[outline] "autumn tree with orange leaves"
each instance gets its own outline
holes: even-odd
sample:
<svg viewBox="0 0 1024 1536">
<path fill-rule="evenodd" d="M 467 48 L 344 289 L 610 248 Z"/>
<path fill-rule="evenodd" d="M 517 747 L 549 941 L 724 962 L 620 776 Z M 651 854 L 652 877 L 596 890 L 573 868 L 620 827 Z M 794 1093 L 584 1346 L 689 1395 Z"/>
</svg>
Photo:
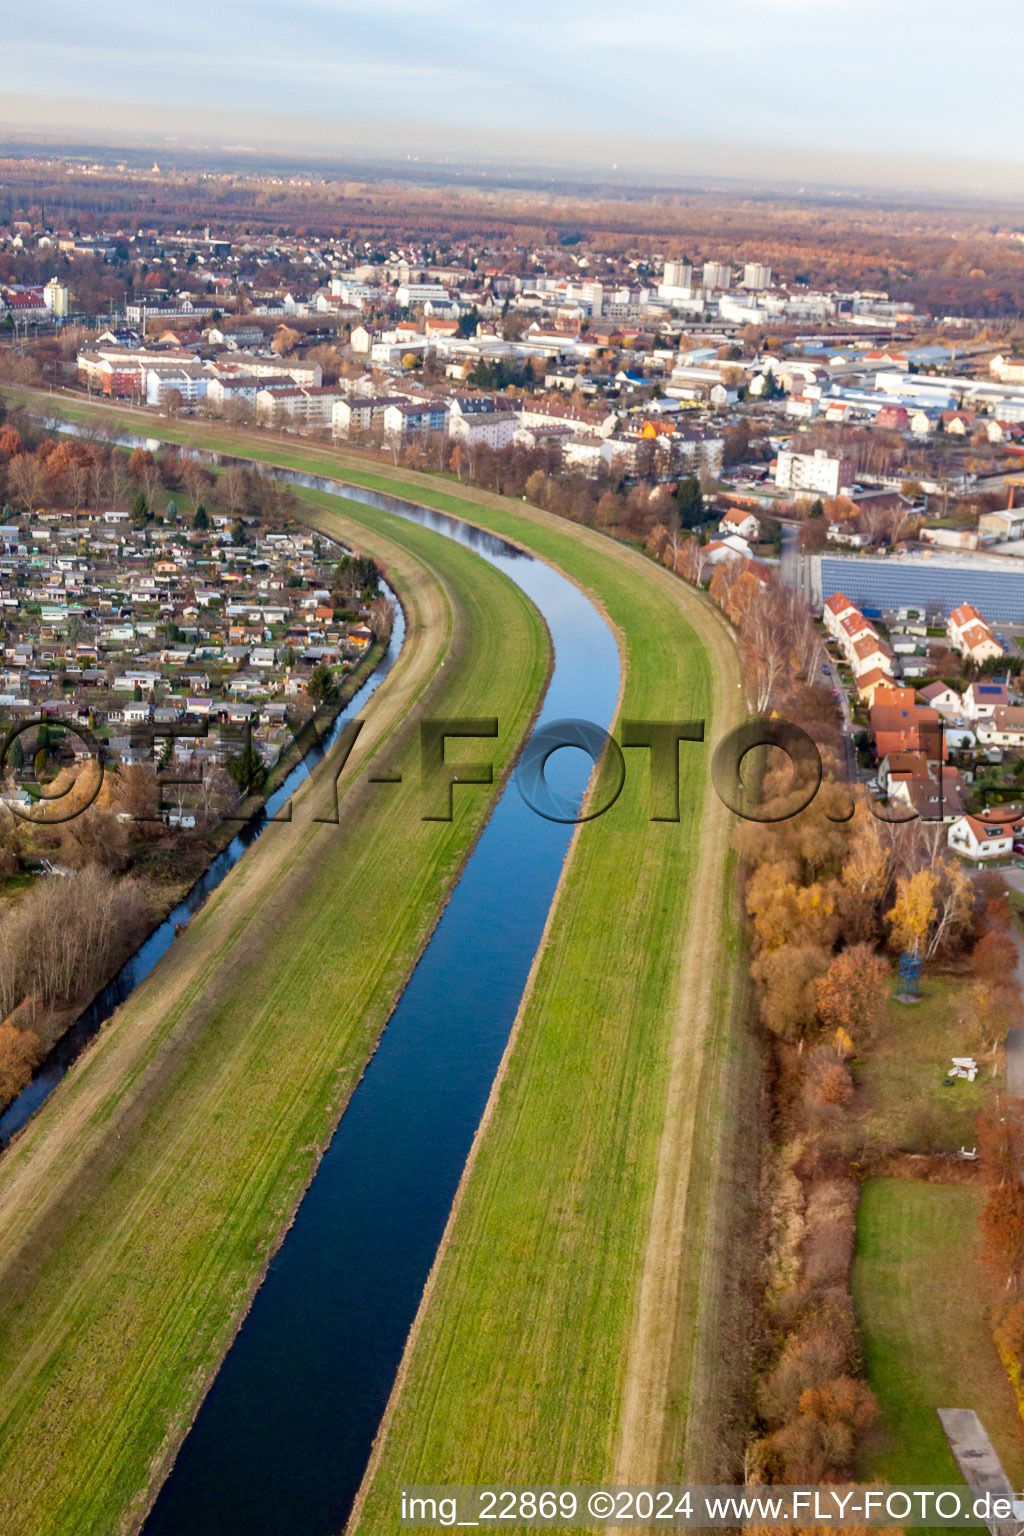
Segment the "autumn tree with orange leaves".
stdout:
<svg viewBox="0 0 1024 1536">
<path fill-rule="evenodd" d="M 843 950 L 833 958 L 825 975 L 817 981 L 817 1011 L 823 1024 L 833 1030 L 844 1030 L 860 1050 L 870 1041 L 884 1022 L 891 978 L 890 969 L 884 958 L 876 953 L 870 944 L 858 943 Z"/>
</svg>

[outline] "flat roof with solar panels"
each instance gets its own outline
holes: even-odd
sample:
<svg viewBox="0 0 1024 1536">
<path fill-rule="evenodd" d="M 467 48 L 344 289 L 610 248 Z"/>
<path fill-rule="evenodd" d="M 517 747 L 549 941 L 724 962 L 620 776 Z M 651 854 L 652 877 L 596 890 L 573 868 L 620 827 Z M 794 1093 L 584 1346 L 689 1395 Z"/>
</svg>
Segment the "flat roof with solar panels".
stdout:
<svg viewBox="0 0 1024 1536">
<path fill-rule="evenodd" d="M 952 609 L 966 602 L 975 605 L 990 622 L 1024 623 L 1024 562 L 1019 572 L 973 568 L 966 562 L 956 565 L 865 559 L 843 559 L 821 556 L 821 595 L 824 600 L 837 591 L 845 594 L 856 606 L 890 610 L 913 607 L 923 610 L 940 611 L 947 616 Z"/>
</svg>

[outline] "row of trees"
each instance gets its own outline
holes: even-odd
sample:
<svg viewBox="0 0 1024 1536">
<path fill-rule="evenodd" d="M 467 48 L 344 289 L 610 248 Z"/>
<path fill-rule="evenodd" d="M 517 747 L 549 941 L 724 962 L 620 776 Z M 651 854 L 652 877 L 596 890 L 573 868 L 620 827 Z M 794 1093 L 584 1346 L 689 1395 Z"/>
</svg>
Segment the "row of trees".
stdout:
<svg viewBox="0 0 1024 1536">
<path fill-rule="evenodd" d="M 150 919 L 150 905 L 144 888 L 132 879 L 116 881 L 108 874 L 92 866 L 73 877 L 43 879 L 0 919 L 0 1016 L 8 1016 L 24 1004 L 31 1014 L 72 1004 L 91 996 L 142 941 Z"/>
<path fill-rule="evenodd" d="M 296 502 L 291 487 L 271 476 L 237 465 L 217 475 L 194 459 L 169 450 L 156 454 L 139 446 L 129 453 L 104 441 L 99 434 L 57 440 L 42 434 L 29 417 L 18 411 L 5 418 L 0 407 L 0 503 L 8 502 L 16 514 L 28 516 L 41 506 L 78 508 L 105 507 L 128 511 L 142 498 L 147 508 L 153 508 L 168 492 L 194 515 L 201 505 L 233 516 L 252 515 L 272 520 L 288 514 Z"/>
<path fill-rule="evenodd" d="M 672 519 L 652 529 L 647 546 L 653 556 L 708 593 L 736 628 L 749 698 L 757 713 L 776 713 L 803 726 L 817 742 L 825 767 L 821 789 L 806 810 L 775 822 L 743 821 L 737 830 L 750 928 L 751 970 L 758 1015 L 774 1065 L 775 1149 L 765 1322 L 770 1343 L 756 1393 L 758 1425 L 746 1458 L 748 1480 L 798 1484 L 846 1478 L 852 1470 L 856 1438 L 877 1416 L 877 1406 L 861 1374 L 859 1341 L 850 1288 L 859 1186 L 855 1156 L 863 1155 L 851 1111 L 854 1099 L 853 1057 L 868 1054 L 887 1026 L 894 959 L 910 949 L 931 960 L 959 958 L 979 937 L 976 889 L 958 864 L 946 857 L 944 828 L 920 822 L 899 826 L 875 820 L 857 790 L 841 781 L 839 724 L 830 694 L 818 684 L 822 644 L 806 603 L 747 561 L 709 565 L 705 549 Z M 1009 1023 L 1005 943 L 986 929 L 974 950 L 972 983 L 963 992 L 965 1038 L 987 1043 Z M 793 769 L 783 753 L 765 748 L 751 766 L 766 810 L 782 816 L 793 807 Z"/>
</svg>

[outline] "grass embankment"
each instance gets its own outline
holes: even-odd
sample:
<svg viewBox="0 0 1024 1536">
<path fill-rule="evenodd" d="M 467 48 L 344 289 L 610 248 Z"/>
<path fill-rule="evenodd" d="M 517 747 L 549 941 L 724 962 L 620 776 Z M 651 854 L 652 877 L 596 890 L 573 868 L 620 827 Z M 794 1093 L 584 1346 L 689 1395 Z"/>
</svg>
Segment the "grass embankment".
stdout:
<svg viewBox="0 0 1024 1536">
<path fill-rule="evenodd" d="M 984 1304 L 977 1299 L 988 1295 L 992 1279 L 982 1266 L 977 1221 L 985 1195 L 981 1187 L 874 1178 L 863 1185 L 858 1223 L 858 1246 L 853 1275 L 854 1296 L 863 1337 L 867 1375 L 883 1412 L 877 1426 L 862 1438 L 856 1472 L 863 1479 L 883 1478 L 892 1484 L 928 1486 L 962 1482 L 935 1410 L 941 1406 L 975 1409 L 989 1434 L 1014 1488 L 1024 1480 L 1024 1435 L 1013 1394 L 993 1342 Z"/>
<path fill-rule="evenodd" d="M 739 1137 L 743 1110 L 723 1092 L 723 1080 L 749 1047 L 729 1004 L 736 998 L 736 937 L 725 879 L 729 817 L 709 791 L 707 747 L 682 746 L 681 822 L 649 823 L 645 772 L 633 753 L 626 788 L 613 812 L 583 827 L 475 1153 L 394 1402 L 391 1422 L 357 1529 L 379 1533 L 392 1528 L 399 1487 L 424 1482 L 564 1480 L 672 1478 L 724 1455 L 700 1437 L 721 1424 L 697 1319 L 701 1301 L 714 1308 L 732 1222 L 709 1199 L 717 1136 Z M 715 617 L 670 577 L 576 531 L 532 522 L 522 539 L 554 559 L 597 593 L 624 637 L 627 669 L 621 713 L 632 718 L 706 718 L 712 741 L 740 710 L 734 649 Z M 517 529 L 485 507 L 487 525 L 516 535 Z"/>
<path fill-rule="evenodd" d="M 596 597 L 620 632 L 624 669 L 623 716 L 707 719 L 707 744 L 682 746 L 681 822 L 649 824 L 643 755 L 630 752 L 626 789 L 613 812 L 581 829 L 521 1015 L 396 1397 L 389 1432 L 360 1528 L 377 1533 L 393 1529 L 400 1482 L 569 1481 L 615 1475 L 623 1481 L 733 1480 L 738 1439 L 721 1438 L 737 1385 L 727 1355 L 743 1369 L 743 1338 L 733 1335 L 757 1192 L 758 1055 L 744 1027 L 743 975 L 728 848 L 732 818 L 713 793 L 707 773 L 714 741 L 744 712 L 735 648 L 720 615 L 676 579 L 637 553 L 531 507 L 422 473 L 386 470 L 362 456 L 243 432 L 123 418 L 123 426 L 409 496 L 516 540 L 565 571 Z"/>
<path fill-rule="evenodd" d="M 136 1521 L 199 1402 L 480 825 L 491 797 L 487 790 L 463 791 L 452 824 L 420 820 L 418 718 L 421 713 L 498 715 L 502 730 L 492 752 L 497 774 L 508 765 L 537 703 L 550 657 L 540 616 L 517 589 L 467 551 L 426 530 L 330 498 L 310 497 L 340 536 L 381 561 L 403 597 L 408 621 L 408 646 L 367 710 L 366 723 L 343 779 L 340 825 L 315 825 L 310 818 L 333 811 L 333 764 L 329 758 L 299 793 L 293 823 L 268 828 L 176 943 L 173 963 L 158 965 L 0 1162 L 0 1527 L 6 1536 L 77 1531 L 110 1534 Z M 365 783 L 369 761 L 404 772 L 403 784 L 379 788 Z"/>
</svg>

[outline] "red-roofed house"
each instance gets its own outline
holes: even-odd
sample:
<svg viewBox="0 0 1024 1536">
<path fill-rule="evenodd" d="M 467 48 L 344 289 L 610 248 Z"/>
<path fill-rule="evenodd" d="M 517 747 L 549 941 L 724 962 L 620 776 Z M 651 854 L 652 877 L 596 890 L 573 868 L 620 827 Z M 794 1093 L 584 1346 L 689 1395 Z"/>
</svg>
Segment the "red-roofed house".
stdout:
<svg viewBox="0 0 1024 1536">
<path fill-rule="evenodd" d="M 849 656 L 850 661 L 856 675 L 877 669 L 892 675 L 894 668 L 894 660 L 884 642 L 872 631 L 865 631 L 853 642 Z"/>
<path fill-rule="evenodd" d="M 856 685 L 859 696 L 868 704 L 869 708 L 877 702 L 882 702 L 882 696 L 892 692 L 892 677 L 881 668 L 873 668 L 857 676 Z"/>
<path fill-rule="evenodd" d="M 837 592 L 826 599 L 823 605 L 823 619 L 824 625 L 829 634 L 837 638 L 839 634 L 839 628 L 842 621 L 851 616 L 859 613 L 858 609 L 844 594 Z"/>
<path fill-rule="evenodd" d="M 884 687 L 878 690 L 876 696 L 872 702 L 875 704 L 903 709 L 912 709 L 917 703 L 915 692 L 912 688 L 895 686 L 890 678 L 886 677 Z"/>
<path fill-rule="evenodd" d="M 749 541 L 758 539 L 760 535 L 760 523 L 754 514 L 741 508 L 731 508 L 722 518 L 719 524 L 719 531 L 725 534 L 736 534 Z"/>
<path fill-rule="evenodd" d="M 996 820 L 966 814 L 949 826 L 948 845 L 956 852 L 967 858 L 978 860 L 1012 856 L 1014 838 L 1021 826 L 1021 817 L 1019 813 L 1016 817 L 1006 817 Z"/>
<path fill-rule="evenodd" d="M 870 727 L 874 736 L 876 755 L 879 761 L 898 753 L 923 753 L 929 761 L 938 761 L 939 743 L 939 716 L 937 711 L 916 706 L 907 707 L 879 704 L 872 707 L 869 713 Z M 943 735 L 941 747 L 943 761 L 948 755 L 948 746 Z"/>
</svg>

